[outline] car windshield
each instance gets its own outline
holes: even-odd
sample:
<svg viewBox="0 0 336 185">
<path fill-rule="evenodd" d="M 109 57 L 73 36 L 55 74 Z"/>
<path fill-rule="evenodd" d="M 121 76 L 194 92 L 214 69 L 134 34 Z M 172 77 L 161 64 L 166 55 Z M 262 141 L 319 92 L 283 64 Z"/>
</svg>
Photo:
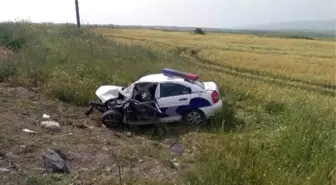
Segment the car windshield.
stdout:
<svg viewBox="0 0 336 185">
<path fill-rule="evenodd" d="M 185 81 L 186 81 L 193 84 L 198 86 L 203 89 L 205 88 L 203 82 L 199 81 L 200 80 L 193 81 L 185 79 Z"/>
</svg>

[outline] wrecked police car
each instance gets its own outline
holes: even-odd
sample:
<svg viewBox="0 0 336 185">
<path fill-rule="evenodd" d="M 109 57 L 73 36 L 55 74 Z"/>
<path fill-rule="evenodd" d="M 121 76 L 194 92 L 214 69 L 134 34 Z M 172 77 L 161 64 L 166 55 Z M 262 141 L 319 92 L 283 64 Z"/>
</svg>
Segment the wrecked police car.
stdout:
<svg viewBox="0 0 336 185">
<path fill-rule="evenodd" d="M 89 102 L 91 108 L 86 113 L 87 117 L 95 109 L 102 113 L 101 119 L 103 124 L 107 126 L 114 127 L 122 124 L 141 125 L 183 121 L 190 124 L 199 125 L 209 119 L 217 112 L 221 110 L 223 105 L 219 94 L 219 90 L 215 82 L 201 82 L 198 75 L 194 74 L 177 71 L 172 69 L 165 68 L 158 74 L 144 75 L 126 88 L 120 86 L 108 85 L 99 87 L 95 93 L 99 100 Z"/>
</svg>

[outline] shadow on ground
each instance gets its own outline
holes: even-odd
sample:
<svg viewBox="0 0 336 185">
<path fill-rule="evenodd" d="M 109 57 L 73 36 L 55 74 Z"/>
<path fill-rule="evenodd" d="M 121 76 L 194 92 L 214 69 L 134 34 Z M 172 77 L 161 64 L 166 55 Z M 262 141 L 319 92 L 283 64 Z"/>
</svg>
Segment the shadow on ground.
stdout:
<svg viewBox="0 0 336 185">
<path fill-rule="evenodd" d="M 146 125 L 138 126 L 128 125 L 124 125 L 118 128 L 109 128 L 110 130 L 121 133 L 125 132 L 131 135 L 140 135 L 146 137 L 150 139 L 159 141 L 163 140 L 167 138 L 173 138 L 177 139 L 186 134 L 191 132 L 204 133 L 224 133 L 237 132 L 245 127 L 245 122 L 241 119 L 236 116 L 236 109 L 233 103 L 228 102 L 224 101 L 223 110 L 215 115 L 211 120 L 209 120 L 203 124 L 198 126 L 192 125 L 182 122 L 167 123 L 167 124 L 163 123 L 159 123 L 155 125 Z M 96 119 L 97 124 L 99 124 L 100 120 Z"/>
</svg>

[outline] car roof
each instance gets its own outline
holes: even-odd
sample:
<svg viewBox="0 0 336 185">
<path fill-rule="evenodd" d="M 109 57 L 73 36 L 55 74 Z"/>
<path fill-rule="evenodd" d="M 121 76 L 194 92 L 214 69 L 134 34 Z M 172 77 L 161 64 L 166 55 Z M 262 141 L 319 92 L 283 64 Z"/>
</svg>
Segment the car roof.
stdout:
<svg viewBox="0 0 336 185">
<path fill-rule="evenodd" d="M 169 77 L 161 73 L 162 74 L 154 74 L 148 75 L 141 77 L 137 82 L 136 80 L 137 84 L 139 82 L 153 82 L 157 83 L 166 82 L 176 81 L 180 82 L 184 81 L 184 79 L 179 77 Z"/>
</svg>

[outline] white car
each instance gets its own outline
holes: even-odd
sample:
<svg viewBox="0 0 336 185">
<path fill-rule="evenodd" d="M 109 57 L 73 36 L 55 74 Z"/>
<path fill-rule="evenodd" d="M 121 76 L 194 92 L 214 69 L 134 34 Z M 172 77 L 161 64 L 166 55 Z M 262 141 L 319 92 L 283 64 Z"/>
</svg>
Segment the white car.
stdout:
<svg viewBox="0 0 336 185">
<path fill-rule="evenodd" d="M 156 100 L 158 107 L 161 111 L 160 122 L 174 122 L 184 120 L 191 124 L 199 124 L 206 120 L 210 119 L 216 112 L 221 111 L 223 105 L 220 96 L 218 86 L 213 82 L 203 82 L 199 80 L 199 76 L 194 74 L 181 72 L 175 70 L 164 68 L 161 73 L 147 75 L 142 77 L 124 89 L 119 86 L 101 86 L 96 92 L 96 94 L 103 104 L 104 103 L 111 99 L 115 98 L 120 93 L 129 98 L 135 98 L 134 96 L 138 88 L 148 86 L 152 97 Z"/>
</svg>

